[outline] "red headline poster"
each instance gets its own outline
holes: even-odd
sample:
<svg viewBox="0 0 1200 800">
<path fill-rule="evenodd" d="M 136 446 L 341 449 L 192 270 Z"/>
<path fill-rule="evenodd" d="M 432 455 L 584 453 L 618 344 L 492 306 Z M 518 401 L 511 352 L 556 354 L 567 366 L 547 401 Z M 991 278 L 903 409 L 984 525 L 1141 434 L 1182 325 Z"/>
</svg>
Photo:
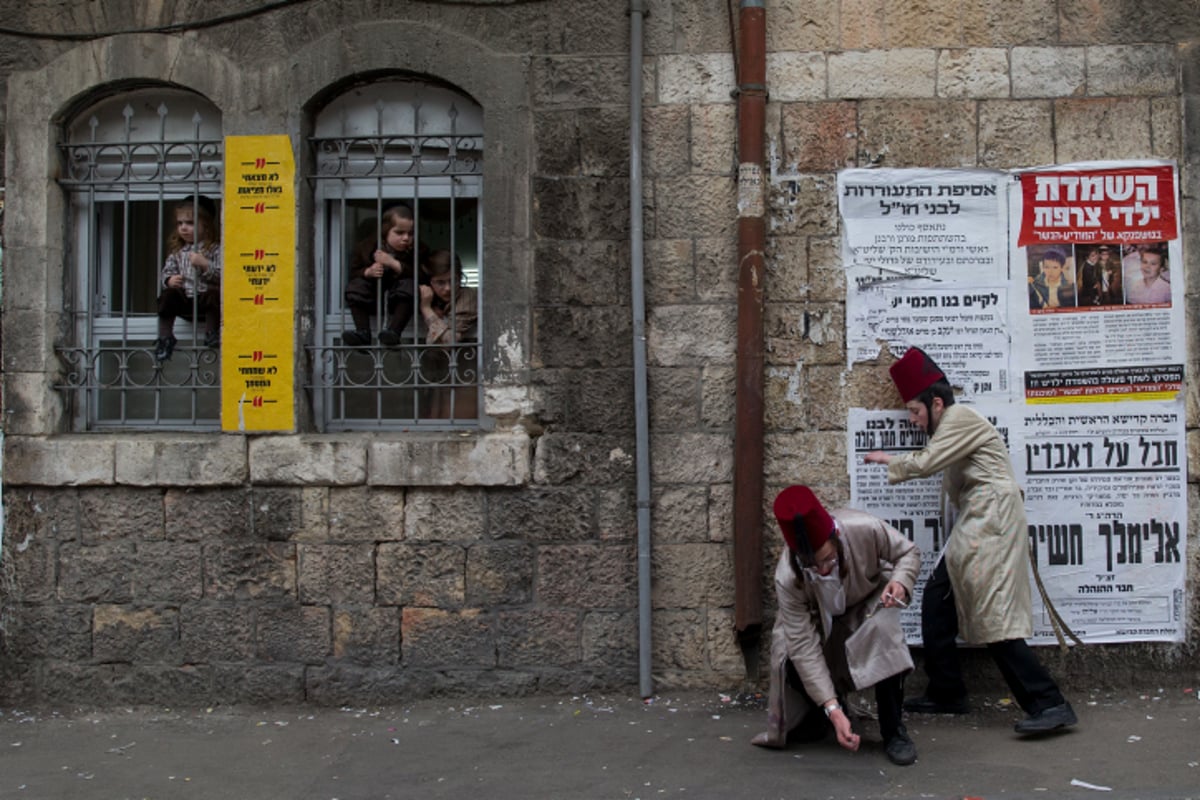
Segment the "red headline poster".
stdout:
<svg viewBox="0 0 1200 800">
<path fill-rule="evenodd" d="M 1031 172 L 1019 174 L 1023 202 L 1018 245 L 1025 246 L 1049 242 L 1086 244 L 1107 241 L 1134 243 L 1141 241 L 1169 241 L 1178 238 L 1177 212 L 1173 178 L 1173 166 L 1166 165 L 1087 170 Z"/>
</svg>

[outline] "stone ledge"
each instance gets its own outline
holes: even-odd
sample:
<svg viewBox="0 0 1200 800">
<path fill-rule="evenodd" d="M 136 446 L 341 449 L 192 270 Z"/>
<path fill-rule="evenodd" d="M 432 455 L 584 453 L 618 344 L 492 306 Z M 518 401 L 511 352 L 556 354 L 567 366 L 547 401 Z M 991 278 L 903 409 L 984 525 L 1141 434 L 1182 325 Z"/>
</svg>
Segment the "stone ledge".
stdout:
<svg viewBox="0 0 1200 800">
<path fill-rule="evenodd" d="M 530 482 L 532 473 L 532 442 L 525 431 L 396 434 L 387 440 L 377 433 L 330 435 L 313 434 L 249 437 L 239 434 L 115 434 L 40 436 L 8 435 L 4 441 L 4 478 L 7 485 L 54 486 L 111 486 L 115 485 L 205 487 L 254 485 L 489 486 L 518 486 Z"/>
</svg>

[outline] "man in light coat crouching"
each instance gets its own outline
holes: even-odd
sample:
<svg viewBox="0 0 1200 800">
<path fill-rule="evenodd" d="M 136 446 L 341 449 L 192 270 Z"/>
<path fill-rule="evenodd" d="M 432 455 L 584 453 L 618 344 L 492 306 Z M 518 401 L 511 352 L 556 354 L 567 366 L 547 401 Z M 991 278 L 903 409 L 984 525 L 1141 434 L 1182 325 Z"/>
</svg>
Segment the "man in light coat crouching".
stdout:
<svg viewBox="0 0 1200 800">
<path fill-rule="evenodd" d="M 822 736 L 831 723 L 841 747 L 857 751 L 860 740 L 839 700 L 849 692 L 874 686 L 881 734 L 887 758 L 897 765 L 913 764 L 918 754 L 902 723 L 903 678 L 914 666 L 901 628 L 898 609 L 907 603 L 919 571 L 920 557 L 916 546 L 888 524 L 872 515 L 849 509 L 826 510 L 807 486 L 792 486 L 780 493 L 774 504 L 774 512 L 787 545 L 774 572 L 778 607 L 772 638 L 768 730 L 752 739 L 755 745 L 783 748 L 794 729 L 806 738 Z"/>
</svg>

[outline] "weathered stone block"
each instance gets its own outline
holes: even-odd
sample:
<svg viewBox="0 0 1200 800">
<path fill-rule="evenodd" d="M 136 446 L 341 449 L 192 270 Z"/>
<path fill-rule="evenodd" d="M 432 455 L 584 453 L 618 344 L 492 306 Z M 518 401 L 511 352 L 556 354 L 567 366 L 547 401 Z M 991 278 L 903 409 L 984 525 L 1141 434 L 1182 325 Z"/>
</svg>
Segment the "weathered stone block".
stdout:
<svg viewBox="0 0 1200 800">
<path fill-rule="evenodd" d="M 79 493 L 81 540 L 86 544 L 97 544 L 105 541 L 122 540 L 145 540 L 162 539 L 164 535 L 164 521 L 163 490 L 156 488 L 107 487 L 102 489 L 86 489 Z"/>
<path fill-rule="evenodd" d="M 652 630 L 652 660 L 657 670 L 668 668 L 693 670 L 706 668 L 706 632 L 705 616 L 702 611 L 691 609 L 687 610 L 656 610 L 653 615 Z"/>
<path fill-rule="evenodd" d="M 137 544 L 133 578 L 133 596 L 139 603 L 166 602 L 177 602 L 200 599 L 203 594 L 202 571 L 202 546 L 197 543 L 169 542 L 142 542 Z"/>
<path fill-rule="evenodd" d="M 373 440 L 369 446 L 369 484 L 376 486 L 521 486 L 529 480 L 531 447 L 528 433 L 523 429 L 510 429 L 483 434 L 448 439 L 441 436 L 421 437 L 411 436 L 397 441 Z"/>
<path fill-rule="evenodd" d="M 736 309 L 728 305 L 686 305 L 661 307 L 651 310 L 648 320 L 648 361 L 657 366 L 695 366 L 711 361 L 724 361 L 733 359 L 736 343 Z"/>
<path fill-rule="evenodd" d="M 211 600 L 295 600 L 297 596 L 295 544 L 270 542 L 261 544 L 221 544 L 205 545 L 203 549 L 204 566 L 205 598 Z"/>
<path fill-rule="evenodd" d="M 677 487 L 659 487 L 652 492 L 653 503 L 651 515 L 656 543 L 708 541 L 708 492 L 705 486 L 682 486 Z"/>
<path fill-rule="evenodd" d="M 764 440 L 764 477 L 767 481 L 784 485 L 795 483 L 814 485 L 826 485 L 835 479 L 840 483 L 846 474 L 845 433 L 836 431 L 827 433 L 792 433 L 775 435 L 768 433 Z"/>
<path fill-rule="evenodd" d="M 58 488 L 48 489 L 5 485 L 3 494 L 4 528 L 4 544 L 6 548 L 20 544 L 28 545 L 37 540 L 71 540 L 79 537 L 79 525 L 80 509 L 77 489 Z"/>
<path fill-rule="evenodd" d="M 631 369 L 574 369 L 567 371 L 568 397 L 568 419 L 573 431 L 626 435 L 632 435 L 635 429 L 634 406 L 634 392 Z"/>
<path fill-rule="evenodd" d="M 92 606 L 8 604 L 6 608 L 4 639 L 7 653 L 20 654 L 21 660 L 50 659 L 65 661 L 84 661 L 92 658 Z"/>
<path fill-rule="evenodd" d="M 644 110 L 643 133 L 643 158 L 645 174 L 649 176 L 683 175 L 689 171 L 690 165 L 688 148 L 679 145 L 689 139 L 691 120 L 689 107 L 684 105 L 649 106 Z M 626 133 L 623 139 L 629 139 Z"/>
<path fill-rule="evenodd" d="M 839 305 L 832 305 L 771 303 L 766 306 L 764 314 L 764 332 L 767 363 L 775 365 L 802 362 L 809 364 L 826 364 L 845 363 L 844 308 Z"/>
<path fill-rule="evenodd" d="M 696 298 L 702 302 L 712 302 L 729 301 L 736 299 L 738 276 L 738 267 L 737 244 L 733 237 L 718 238 L 700 237 L 695 240 L 696 252 L 695 262 L 696 282 Z"/>
<path fill-rule="evenodd" d="M 1179 101 L 1174 97 L 1150 99 L 1151 111 L 1151 129 L 1153 153 L 1154 157 L 1179 161 L 1183 158 L 1183 149 L 1181 145 L 1181 133 L 1182 127 Z"/>
<path fill-rule="evenodd" d="M 594 534 L 593 507 L 593 490 L 588 487 L 565 487 L 561 488 L 532 488 L 518 492 L 495 493 L 488 496 L 489 516 L 489 535 L 494 539 L 520 539 L 533 542 L 556 541 L 579 541 L 592 538 Z"/>
<path fill-rule="evenodd" d="M 180 638 L 183 660 L 187 662 L 246 662 L 254 656 L 254 609 L 248 605 L 218 605 L 207 603 L 185 603 L 180 606 Z"/>
<path fill-rule="evenodd" d="M 496 665 L 496 647 L 492 627 L 495 619 L 475 608 L 452 612 L 429 608 L 405 608 L 402 615 L 401 660 L 406 669 L 410 667 L 469 666 L 492 667 Z"/>
<path fill-rule="evenodd" d="M 6 483 L 14 485 L 76 486 L 113 484 L 115 444 L 111 440 L 93 436 L 63 436 L 50 439 L 8 435 L 5 440 L 4 474 Z M 15 400 L 11 374 L 6 379 L 6 405 Z"/>
<path fill-rule="evenodd" d="M 89 665 L 47 662 L 42 673 L 42 696 L 53 698 L 56 703 L 76 703 L 91 706 L 106 706 L 152 704 L 173 707 L 202 705 L 212 701 L 212 671 L 209 667 L 195 666 L 105 664 Z"/>
<path fill-rule="evenodd" d="M 780 143 L 784 161 L 780 166 L 785 172 L 798 173 L 836 170 L 854 166 L 857 150 L 857 109 L 855 103 L 842 101 L 823 102 L 794 102 L 783 105 L 780 111 L 781 133 Z"/>
<path fill-rule="evenodd" d="M 768 226 L 774 235 L 835 235 L 838 231 L 838 219 L 835 177 L 827 175 L 792 175 L 784 176 L 769 186 Z"/>
<path fill-rule="evenodd" d="M 537 559 L 536 595 L 540 603 L 557 608 L 561 607 L 622 609 L 635 606 L 637 600 L 635 551 L 627 545 L 544 545 L 539 548 Z"/>
<path fill-rule="evenodd" d="M 628 102 L 625 96 L 629 84 L 627 59 L 619 56 L 598 56 L 593 54 L 586 58 L 570 57 L 546 57 L 533 60 L 531 70 L 534 100 L 539 106 L 565 106 L 584 107 L 602 105 L 620 105 Z"/>
<path fill-rule="evenodd" d="M 704 484 L 729 481 L 732 476 L 732 453 L 731 434 L 715 434 L 666 434 L 657 436 L 654 451 L 651 455 L 651 472 L 658 484 Z"/>
<path fill-rule="evenodd" d="M 297 485 L 307 486 L 322 485 L 352 485 L 364 483 L 366 476 L 366 450 L 362 439 L 348 440 L 323 436 L 305 435 L 301 436 L 277 436 L 257 437 L 249 440 L 248 453 L 250 482 L 256 484 Z"/>
<path fill-rule="evenodd" d="M 585 614 L 581 631 L 582 663 L 587 666 L 611 670 L 634 669 L 638 664 L 638 618 L 635 612 L 621 612 L 595 611 Z"/>
<path fill-rule="evenodd" d="M 949 98 L 1007 98 L 1010 94 L 1008 51 L 997 48 L 974 48 L 939 51 L 937 63 L 937 96 Z"/>
<path fill-rule="evenodd" d="M 1087 78 L 1088 95 L 1128 96 L 1133 95 L 1159 95 L 1172 94 L 1178 91 L 1177 81 L 1178 67 L 1173 46 L 1159 43 L 1139 45 L 1119 44 L 1086 48 Z"/>
<path fill-rule="evenodd" d="M 587 108 L 579 110 L 580 170 L 583 176 L 616 177 L 627 177 L 629 173 L 629 135 L 630 123 L 627 102 L 613 107 Z"/>
<path fill-rule="evenodd" d="M 974 102 L 958 100 L 910 100 L 894 102 L 866 101 L 859 104 L 859 125 L 861 130 L 859 164 L 878 162 L 887 167 L 968 167 L 976 164 L 976 108 Z"/>
<path fill-rule="evenodd" d="M 389 705 L 402 703 L 429 694 L 432 683 L 430 674 L 399 670 L 391 666 L 380 668 L 341 664 L 321 667 L 308 667 L 305 671 L 305 701 L 325 706 L 364 705 Z"/>
<path fill-rule="evenodd" d="M 1058 30 L 1055 5 L 1041 0 L 1010 0 L 1004 3 L 996 3 L 991 0 L 964 0 L 960 4 L 961 23 L 963 30 L 964 43 L 969 46 L 991 46 L 1018 45 L 1054 41 Z"/>
<path fill-rule="evenodd" d="M 401 540 L 404 536 L 405 490 L 384 487 L 363 487 L 331 489 L 329 499 L 329 540 L 336 542 L 368 542 Z"/>
<path fill-rule="evenodd" d="M 100 662 L 129 662 L 137 664 L 160 662 L 178 662 L 180 653 L 179 612 L 171 608 L 144 608 L 98 604 L 93 613 L 93 657 Z"/>
<path fill-rule="evenodd" d="M 579 664 L 582 656 L 580 642 L 581 622 L 579 612 L 556 610 L 505 611 L 499 614 L 496 638 L 497 665 L 501 667 L 537 667 L 541 668 L 568 667 Z"/>
<path fill-rule="evenodd" d="M 301 704 L 305 702 L 305 669 L 304 665 L 288 664 L 256 665 L 233 665 L 219 664 L 212 667 L 214 696 L 224 702 L 237 705 L 260 706 L 291 704 Z"/>
<path fill-rule="evenodd" d="M 684 141 L 691 141 L 691 169 L 699 173 L 725 175 L 735 175 L 737 162 L 737 115 L 736 106 L 727 103 L 716 105 L 700 105 L 691 107 L 691 119 L 690 138 L 678 138 L 671 144 L 678 150 L 686 153 L 687 148 L 681 146 Z"/>
<path fill-rule="evenodd" d="M 982 166 L 998 169 L 1006 169 L 1035 166 L 1054 163 L 1053 117 L 1051 104 L 1046 101 L 1009 101 L 998 100 L 981 102 L 979 108 L 979 158 Z"/>
<path fill-rule="evenodd" d="M 768 50 L 766 64 L 767 84 L 770 88 L 770 101 L 788 103 L 799 101 L 823 100 L 826 96 L 827 73 L 826 56 L 824 52 L 798 52 L 793 46 L 776 51 Z"/>
<path fill-rule="evenodd" d="M 371 603 L 374 599 L 375 566 L 374 561 L 374 545 L 369 543 L 329 545 L 307 544 L 297 545 L 299 601 L 306 604 L 346 604 Z"/>
<path fill-rule="evenodd" d="M 846 288 L 845 269 L 842 260 L 840 239 L 832 237 L 808 237 L 809 299 L 815 302 L 828 303 L 844 300 Z"/>
<path fill-rule="evenodd" d="M 629 187 L 627 179 L 586 177 L 553 179 L 535 177 L 533 181 L 534 203 L 534 227 L 537 235 L 549 239 L 612 240 L 627 239 L 626 227 L 629 219 Z"/>
<path fill-rule="evenodd" d="M 707 365 L 701 372 L 701 421 L 707 428 L 726 428 L 733 425 L 735 416 L 736 394 L 736 368 L 731 365 Z"/>
<path fill-rule="evenodd" d="M 838 26 L 839 12 L 838 4 L 829 2 L 797 4 L 786 0 L 766 0 L 767 36 L 767 52 L 783 50 L 840 50 Z"/>
<path fill-rule="evenodd" d="M 1098 99 L 1060 100 L 1055 102 L 1056 152 L 1058 163 L 1087 160 L 1130 159 L 1149 157 L 1152 151 L 1147 100 L 1139 98 L 1104 98 Z"/>
<path fill-rule="evenodd" d="M 700 420 L 700 406 L 702 399 L 700 388 L 700 369 L 696 367 L 657 367 L 648 369 L 647 383 L 650 429 L 656 431 L 690 431 L 696 428 Z"/>
<path fill-rule="evenodd" d="M 465 548 L 457 545 L 424 544 L 418 545 L 386 543 L 378 546 L 376 558 L 376 603 L 383 605 L 442 607 L 462 607 L 465 599 Z"/>
<path fill-rule="evenodd" d="M 166 537 L 173 540 L 210 542 L 216 538 L 231 540 L 246 539 L 251 536 L 253 513 L 251 507 L 251 493 L 245 490 L 206 490 L 172 489 L 167 491 L 164 501 Z"/>
<path fill-rule="evenodd" d="M 730 91 L 736 82 L 731 54 L 724 52 L 715 52 L 700 54 L 674 54 L 659 56 L 658 61 L 658 101 L 665 104 L 687 104 L 731 102 Z"/>
<path fill-rule="evenodd" d="M 51 540 L 35 541 L 27 532 L 21 541 L 6 539 L 3 543 L 3 559 L 0 563 L 4 570 L 7 585 L 0 592 L 9 602 L 41 603 L 53 600 L 57 594 L 55 583 L 57 544 Z"/>
<path fill-rule="evenodd" d="M 1049 98 L 1074 96 L 1083 94 L 1086 82 L 1086 52 L 1084 48 L 1072 47 L 1014 47 L 1011 52 L 1012 87 L 1014 98 Z"/>
<path fill-rule="evenodd" d="M 473 544 L 467 551 L 465 600 L 467 604 L 476 607 L 488 607 L 526 604 L 533 600 L 534 549 L 526 543 Z"/>
<path fill-rule="evenodd" d="M 934 96 L 936 75 L 936 51 L 932 49 L 903 48 L 899 49 L 832 53 L 828 57 L 829 83 L 829 97 L 839 99 L 876 98 L 917 98 Z"/>
<path fill-rule="evenodd" d="M 709 540 L 713 542 L 731 542 L 733 531 L 733 487 L 730 483 L 714 484 L 710 487 L 708 511 L 708 518 Z"/>
<path fill-rule="evenodd" d="M 536 296 L 542 305 L 604 306 L 622 304 L 628 293 L 629 252 L 627 243 L 610 240 L 587 241 L 567 240 L 539 240 L 535 245 L 535 265 L 534 276 Z"/>
<path fill-rule="evenodd" d="M 129 602 L 132 598 L 133 544 L 129 542 L 119 542 L 88 547 L 65 542 L 59 548 L 58 599 L 70 602 L 118 603 Z"/>
<path fill-rule="evenodd" d="M 745 674 L 745 664 L 734 626 L 735 616 L 731 609 L 709 609 L 706 621 L 706 649 L 708 666 L 720 674 L 736 679 Z M 762 637 L 763 649 L 761 664 L 769 663 L 769 634 Z M 767 566 L 772 565 L 774 561 L 766 561 Z M 764 630 L 770 630 L 770 626 L 764 626 Z"/>
<path fill-rule="evenodd" d="M 652 554 L 654 582 L 653 591 L 653 608 L 658 609 L 682 608 L 701 609 L 707 606 L 727 604 L 734 594 L 733 573 L 733 553 L 731 545 L 708 543 L 689 543 L 685 544 L 665 544 L 656 546 Z"/>
<path fill-rule="evenodd" d="M 534 466 L 534 482 L 540 484 L 584 483 L 591 485 L 609 485 L 631 479 L 635 473 L 635 468 L 632 437 L 624 436 L 616 438 L 591 434 L 549 433 L 539 437 Z M 498 535 L 496 531 L 513 530 L 508 526 L 498 527 L 493 519 L 493 536 Z"/>
<path fill-rule="evenodd" d="M 803 364 L 798 363 L 793 366 L 768 366 L 764 372 L 764 418 L 767 429 L 774 431 L 801 430 L 808 427 L 809 411 L 811 404 L 806 392 L 803 377 Z"/>
<path fill-rule="evenodd" d="M 561 110 L 555 109 L 534 114 L 533 123 L 535 146 L 535 169 L 539 175 L 576 176 L 580 174 L 579 117 L 576 109 Z"/>
<path fill-rule="evenodd" d="M 694 244 L 691 239 L 655 239 L 645 243 L 645 283 L 646 301 L 652 305 L 691 301 L 696 298 L 696 270 Z"/>
<path fill-rule="evenodd" d="M 138 486 L 236 486 L 245 483 L 248 473 L 245 437 L 237 434 L 176 435 L 169 439 L 148 440 L 144 437 L 124 436 L 115 441 L 115 465 L 114 474 L 116 483 Z"/>
<path fill-rule="evenodd" d="M 404 516 L 404 540 L 411 542 L 423 541 L 468 542 L 477 541 L 486 535 L 485 509 L 485 496 L 483 492 L 473 489 L 415 489 L 409 491 Z"/>
<path fill-rule="evenodd" d="M 254 538 L 258 540 L 287 541 L 309 529 L 310 521 L 305 519 L 307 508 L 303 490 L 298 488 L 254 487 L 250 491 L 249 503 L 252 515 L 252 529 Z"/>
<path fill-rule="evenodd" d="M 395 608 L 354 607 L 350 608 L 336 608 L 333 613 L 333 626 L 332 655 L 336 659 L 364 665 L 399 664 L 400 654 L 401 626 L 399 609 Z"/>
<path fill-rule="evenodd" d="M 632 488 L 628 489 L 615 488 L 596 490 L 597 537 L 602 541 L 634 541 L 638 535 L 638 527 L 635 492 Z"/>
<path fill-rule="evenodd" d="M 885 0 L 840 0 L 839 31 L 840 50 L 865 50 L 885 47 L 887 43 L 887 28 L 884 10 Z"/>
<path fill-rule="evenodd" d="M 326 607 L 289 605 L 281 607 L 263 607 L 257 611 L 256 654 L 259 659 L 317 664 L 323 663 L 331 651 L 331 627 L 330 610 Z"/>
<path fill-rule="evenodd" d="M 54 431 L 61 423 L 64 407 L 62 394 L 53 389 L 43 373 L 39 372 L 7 372 L 4 377 L 5 403 L 5 474 L 13 483 L 55 485 L 63 477 L 60 471 L 56 470 L 52 454 L 30 453 L 16 460 L 18 451 L 24 450 L 29 443 L 39 441 L 34 438 Z M 91 465 L 96 474 L 84 475 L 79 484 L 104 483 L 110 474 L 103 463 Z M 5 248 L 6 273 L 12 275 L 13 248 Z M 43 264 L 56 257 L 61 264 L 62 252 L 55 251 L 46 258 L 40 259 L 35 263 Z M 16 227 L 10 219 L 5 229 Z M 10 291 L 6 281 L 5 296 L 9 296 Z M 10 193 L 15 191 L 11 183 L 7 187 Z"/>
<path fill-rule="evenodd" d="M 713 236 L 732 237 L 735 232 L 737 217 L 736 182 L 729 176 L 692 175 L 683 177 L 662 177 L 649 182 L 654 192 L 655 229 L 653 236 L 657 238 L 676 239 L 694 236 Z"/>
</svg>

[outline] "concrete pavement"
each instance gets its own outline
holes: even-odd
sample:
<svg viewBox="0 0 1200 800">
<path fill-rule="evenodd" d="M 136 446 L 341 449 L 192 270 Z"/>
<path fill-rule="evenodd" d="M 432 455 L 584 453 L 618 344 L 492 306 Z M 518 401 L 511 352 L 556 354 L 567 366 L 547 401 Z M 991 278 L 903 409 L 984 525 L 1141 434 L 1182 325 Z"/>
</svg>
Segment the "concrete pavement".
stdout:
<svg viewBox="0 0 1200 800">
<path fill-rule="evenodd" d="M 874 722 L 862 721 L 863 747 L 857 754 L 840 750 L 834 739 L 775 752 L 748 743 L 766 720 L 761 698 L 740 699 L 716 692 L 665 693 L 646 702 L 627 695 L 425 700 L 401 707 L 328 709 L 304 707 L 268 708 L 49 710 L 3 709 L 0 718 L 0 799 L 84 798 L 170 800 L 378 800 L 388 798 L 603 798 L 613 800 L 672 798 L 986 798 L 1200 798 L 1200 702 L 1191 686 L 1175 686 L 1135 693 L 1072 695 L 1081 725 L 1069 732 L 1030 742 L 1011 732 L 1020 712 L 1003 698 L 975 696 L 973 713 L 964 717 L 909 716 L 906 723 L 918 747 L 919 762 L 903 769 L 885 760 Z"/>
</svg>

